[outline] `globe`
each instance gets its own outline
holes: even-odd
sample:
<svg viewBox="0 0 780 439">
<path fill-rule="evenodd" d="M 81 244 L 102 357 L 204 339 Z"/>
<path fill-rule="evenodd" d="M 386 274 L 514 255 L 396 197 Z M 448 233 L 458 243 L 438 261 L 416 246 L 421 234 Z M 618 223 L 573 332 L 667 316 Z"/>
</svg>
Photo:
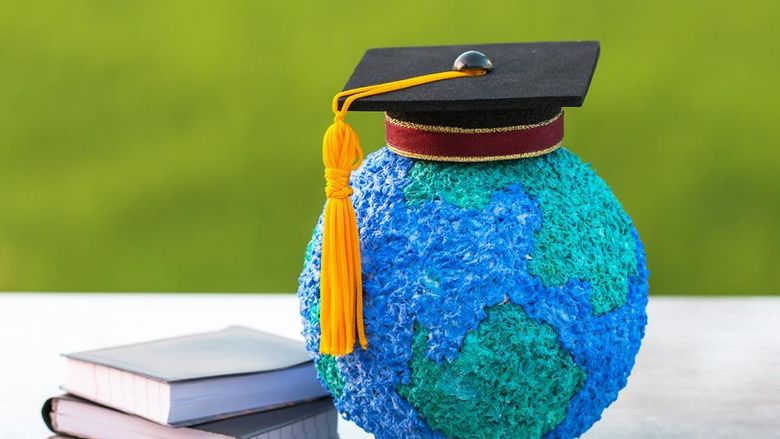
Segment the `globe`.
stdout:
<svg viewBox="0 0 780 439">
<path fill-rule="evenodd" d="M 364 318 L 369 347 L 338 358 L 319 354 L 319 273 L 321 249 L 322 217 L 308 247 L 298 289 L 307 347 L 314 358 L 319 376 L 342 414 L 379 438 L 499 438 L 578 437 L 594 423 L 626 384 L 646 326 L 647 274 L 644 251 L 632 222 L 606 184 L 572 152 L 562 148 L 541 157 L 481 163 L 448 163 L 408 159 L 384 148 L 368 156 L 351 180 L 361 242 L 364 289 Z"/>
</svg>

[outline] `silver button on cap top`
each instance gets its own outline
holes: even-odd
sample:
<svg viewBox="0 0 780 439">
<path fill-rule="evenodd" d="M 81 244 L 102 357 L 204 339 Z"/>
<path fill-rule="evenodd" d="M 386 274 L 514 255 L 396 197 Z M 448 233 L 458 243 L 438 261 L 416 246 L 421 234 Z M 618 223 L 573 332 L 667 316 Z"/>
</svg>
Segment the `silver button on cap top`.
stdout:
<svg viewBox="0 0 780 439">
<path fill-rule="evenodd" d="M 454 62 L 453 66 L 453 70 L 463 71 L 478 70 L 482 70 L 486 73 L 493 69 L 493 65 L 490 59 L 484 54 L 482 52 L 471 50 L 472 51 L 467 51 L 459 55 Z"/>
</svg>

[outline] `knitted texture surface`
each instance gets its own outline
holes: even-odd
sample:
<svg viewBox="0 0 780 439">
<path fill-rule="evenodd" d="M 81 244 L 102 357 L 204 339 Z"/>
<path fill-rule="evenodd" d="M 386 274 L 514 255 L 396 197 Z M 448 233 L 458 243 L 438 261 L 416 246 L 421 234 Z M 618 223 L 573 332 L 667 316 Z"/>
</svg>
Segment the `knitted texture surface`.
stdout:
<svg viewBox="0 0 780 439">
<path fill-rule="evenodd" d="M 563 149 L 539 158 L 480 164 L 448 164 L 417 161 L 397 156 L 385 148 L 369 156 L 351 179 L 361 239 L 365 295 L 364 312 L 369 348 L 340 358 L 319 355 L 319 276 L 322 224 L 320 219 L 308 250 L 298 289 L 308 348 L 316 360 L 322 382 L 334 394 L 339 411 L 379 438 L 483 437 L 465 428 L 475 415 L 468 409 L 478 398 L 483 411 L 494 414 L 516 410 L 481 392 L 454 394 L 446 415 L 440 409 L 446 388 L 456 392 L 471 387 L 477 377 L 463 372 L 472 364 L 504 351 L 489 338 L 475 343 L 493 311 L 509 304 L 528 319 L 516 318 L 518 337 L 535 337 L 539 353 L 550 346 L 552 333 L 558 346 L 550 351 L 570 357 L 584 378 L 566 400 L 563 413 L 558 397 L 537 389 L 562 388 L 573 380 L 572 375 L 549 373 L 546 383 L 506 375 L 496 368 L 484 368 L 479 379 L 527 387 L 526 394 L 537 396 L 525 409 L 545 422 L 525 425 L 522 436 L 576 437 L 593 424 L 625 384 L 641 342 L 646 321 L 647 275 L 643 248 L 630 221 L 605 184 L 573 154 Z M 506 352 L 518 352 L 508 335 Z M 432 386 L 440 390 L 426 393 L 420 389 Z"/>
<path fill-rule="evenodd" d="M 585 375 L 557 340 L 557 333 L 550 326 L 530 319 L 520 306 L 508 302 L 486 309 L 486 317 L 476 329 L 466 335 L 459 355 L 454 361 L 437 363 L 426 358 L 428 331 L 418 327 L 414 336 L 411 382 L 398 387 L 399 394 L 417 408 L 433 429 L 441 431 L 451 437 L 490 438 L 536 438 L 549 431 L 564 419 L 569 400 L 582 385 Z M 479 414 L 474 416 L 463 416 L 464 413 Z"/>
<path fill-rule="evenodd" d="M 544 219 L 535 237 L 535 246 L 528 267 L 532 274 L 541 278 L 546 285 L 560 285 L 572 279 L 582 279 L 591 283 L 591 302 L 597 314 L 602 314 L 625 303 L 628 287 L 626 274 L 636 275 L 636 260 L 633 248 L 632 224 L 609 189 L 589 167 L 568 151 L 562 150 L 533 160 L 518 160 L 465 165 L 460 163 L 416 162 L 409 173 L 410 184 L 403 190 L 408 204 L 413 206 L 434 200 L 443 200 L 459 207 L 481 209 L 489 203 L 493 193 L 519 182 L 525 192 L 538 201 Z"/>
</svg>

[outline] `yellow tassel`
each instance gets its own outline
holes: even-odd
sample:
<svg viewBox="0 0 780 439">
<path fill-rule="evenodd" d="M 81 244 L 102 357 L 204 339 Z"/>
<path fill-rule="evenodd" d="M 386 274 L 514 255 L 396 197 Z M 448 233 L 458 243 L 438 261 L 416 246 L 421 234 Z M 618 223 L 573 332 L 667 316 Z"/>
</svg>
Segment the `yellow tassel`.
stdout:
<svg viewBox="0 0 780 439">
<path fill-rule="evenodd" d="M 351 172 L 359 167 L 363 159 L 363 154 L 356 132 L 344 120 L 350 105 L 357 99 L 437 81 L 454 78 L 484 75 L 484 70 L 447 71 L 343 91 L 334 97 L 332 107 L 335 116 L 333 124 L 327 129 L 323 141 L 323 157 L 326 185 L 325 191 L 327 198 L 324 214 L 320 285 L 320 322 L 321 330 L 320 353 L 341 356 L 351 353 L 354 349 L 356 335 L 363 350 L 368 348 L 363 319 L 363 300 L 360 246 L 356 215 L 350 199 L 352 192 L 349 182 Z M 342 107 L 338 108 L 339 99 L 348 96 Z"/>
</svg>

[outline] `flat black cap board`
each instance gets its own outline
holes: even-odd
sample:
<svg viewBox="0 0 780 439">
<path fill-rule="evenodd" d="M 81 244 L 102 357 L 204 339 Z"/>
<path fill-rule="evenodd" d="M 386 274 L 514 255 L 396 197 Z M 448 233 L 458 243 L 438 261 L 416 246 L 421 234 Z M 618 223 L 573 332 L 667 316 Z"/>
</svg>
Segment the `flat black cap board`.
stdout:
<svg viewBox="0 0 780 439">
<path fill-rule="evenodd" d="M 569 107 L 577 107 L 583 104 L 599 55 L 599 43 L 595 41 L 551 42 L 519 43 L 369 49 L 364 55 L 345 86 L 345 90 L 407 78 L 451 69 L 456 58 L 465 51 L 475 50 L 483 53 L 492 61 L 493 69 L 487 74 L 467 80 L 441 81 L 358 99 L 351 106 L 350 111 L 427 112 L 469 112 Z"/>
</svg>

